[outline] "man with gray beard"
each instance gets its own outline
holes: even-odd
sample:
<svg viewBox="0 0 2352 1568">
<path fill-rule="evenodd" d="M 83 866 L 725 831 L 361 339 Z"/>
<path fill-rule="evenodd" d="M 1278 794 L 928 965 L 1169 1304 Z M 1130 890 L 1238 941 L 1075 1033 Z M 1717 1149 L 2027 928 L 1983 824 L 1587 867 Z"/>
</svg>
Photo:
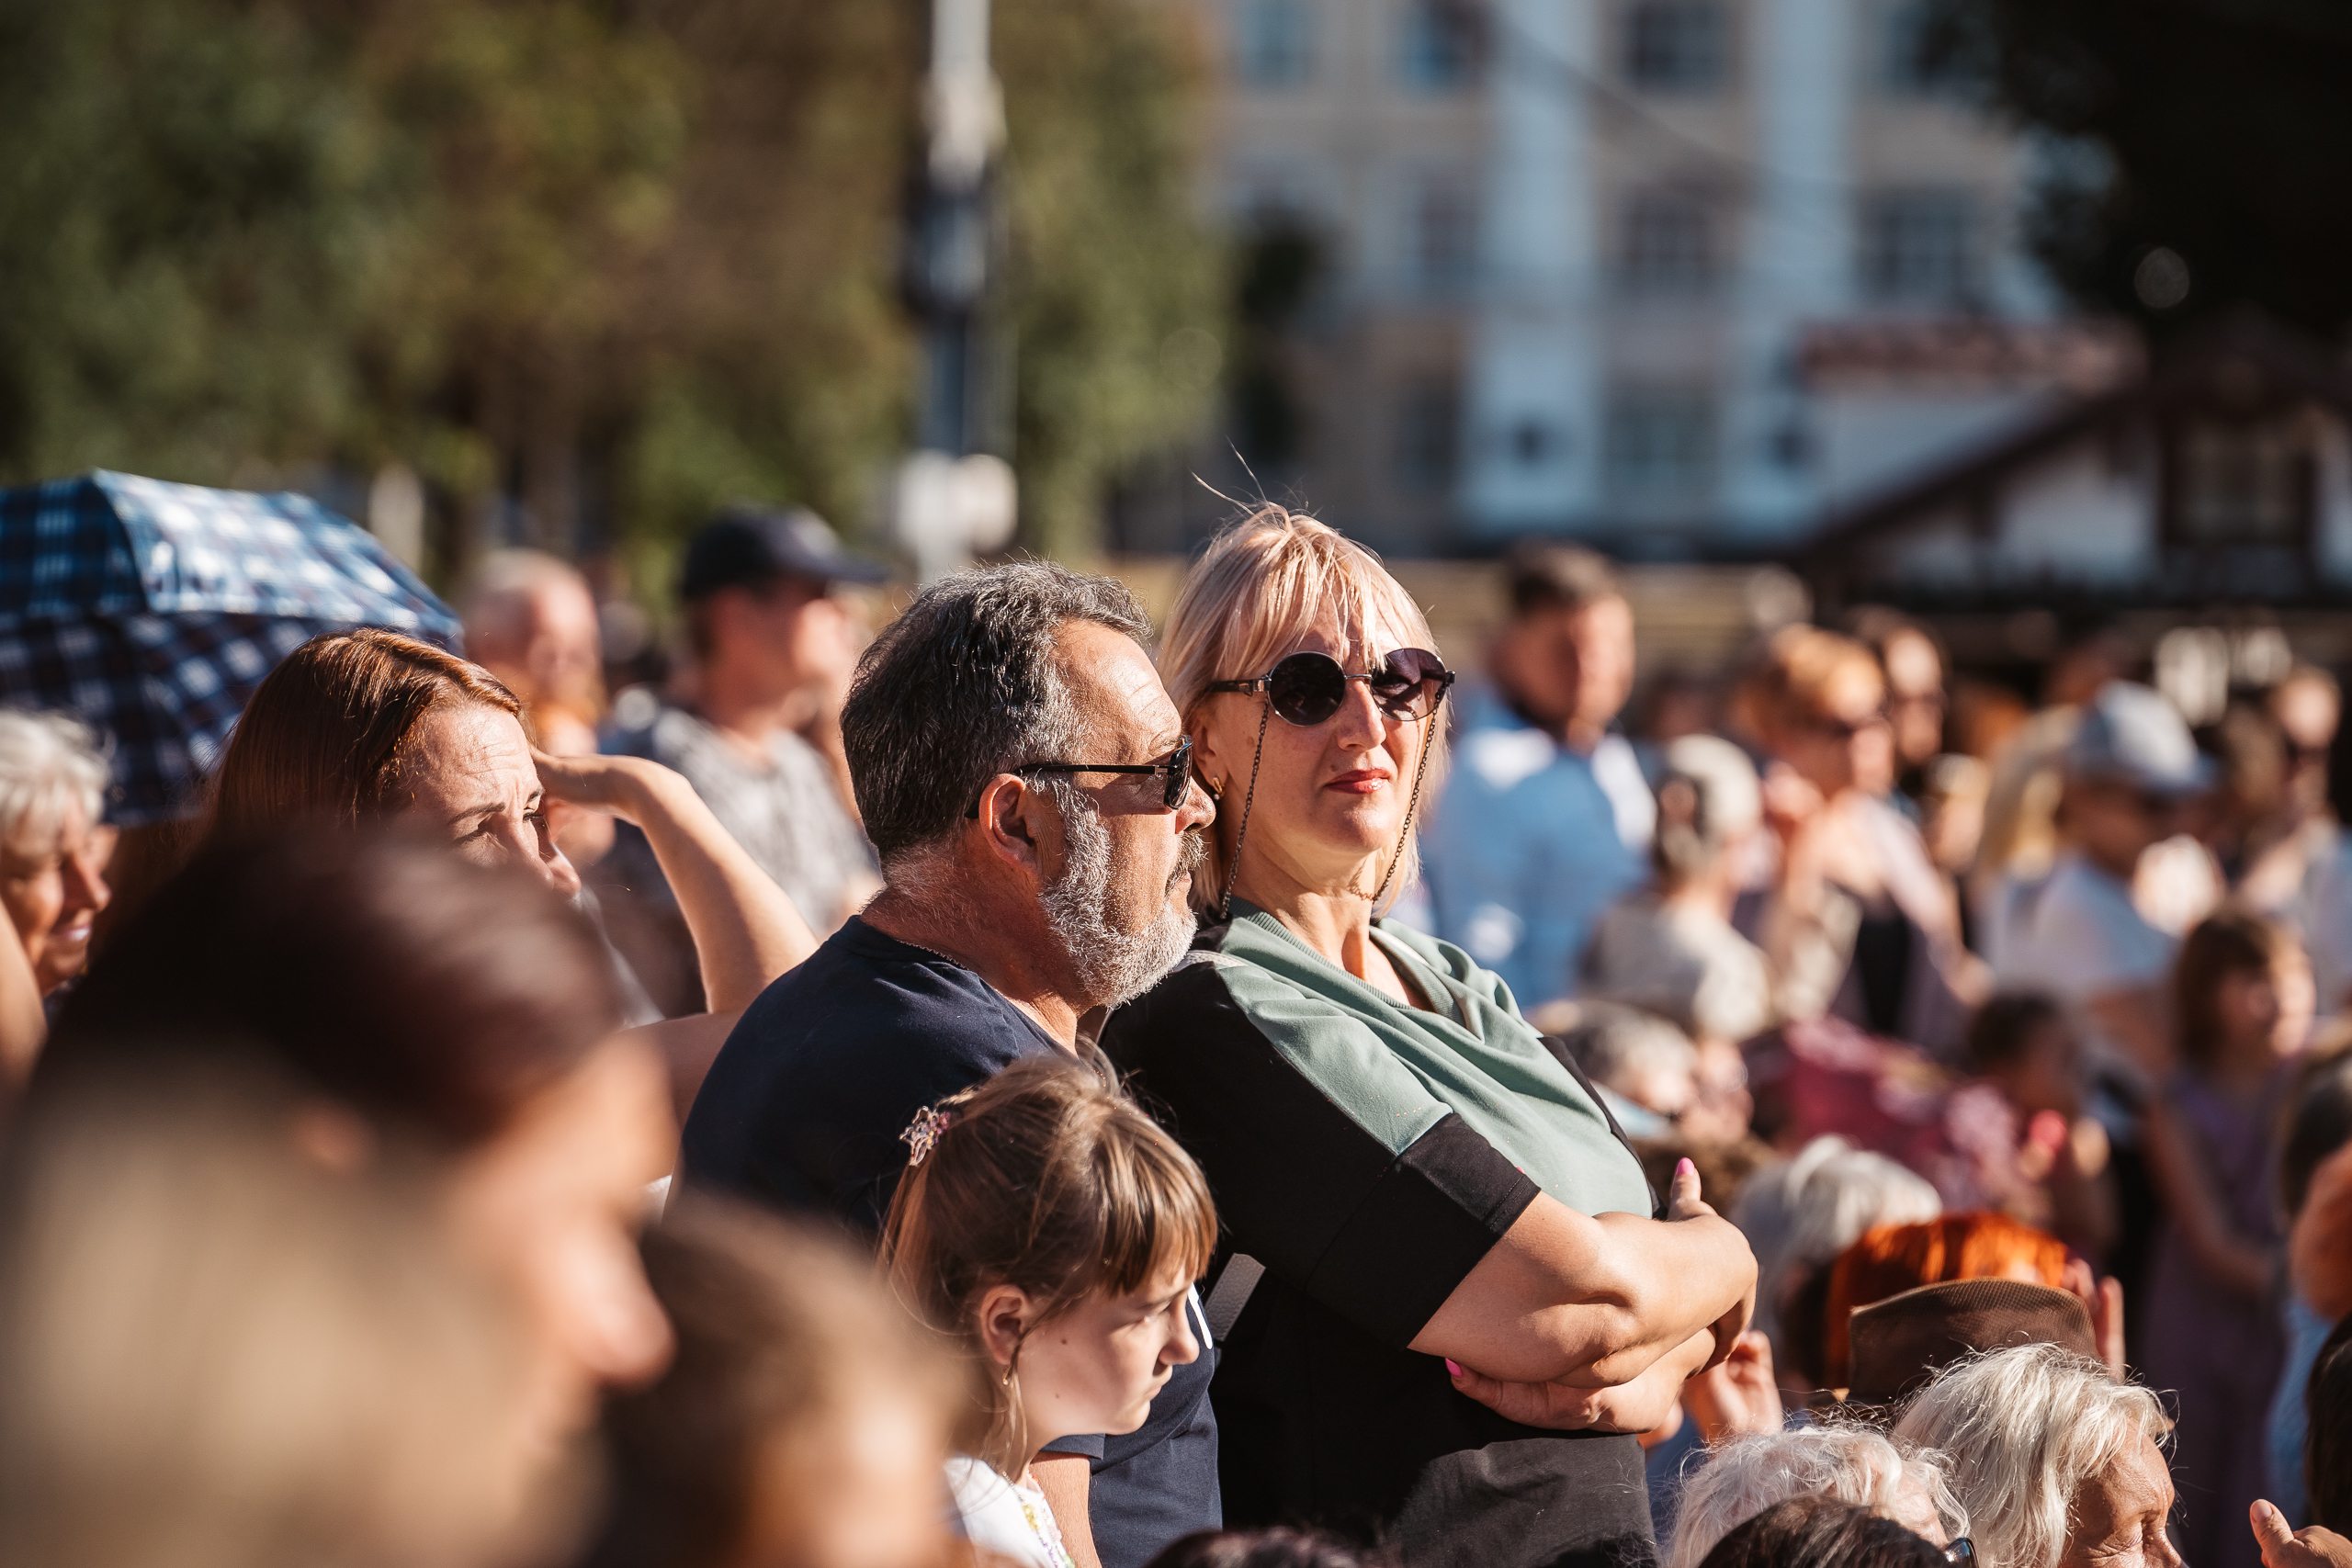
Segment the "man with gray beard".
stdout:
<svg viewBox="0 0 2352 1568">
<path fill-rule="evenodd" d="M 1099 1065 L 1091 1037 L 1103 1011 L 1145 991 L 1184 955 L 1194 933 L 1188 892 L 1215 807 L 1191 777 L 1190 745 L 1143 645 L 1149 625 L 1124 585 L 1027 561 L 959 575 L 926 589 L 862 658 L 841 722 L 854 791 L 886 887 L 804 963 L 775 982 L 742 1016 L 706 1077 L 684 1129 L 683 1179 L 787 1211 L 825 1211 L 871 1237 L 909 1161 L 908 1133 L 920 1111 L 1037 1051 L 1061 1050 Z M 1219 1524 L 1215 1419 L 1205 1393 L 1216 1362 L 1195 1302 L 1190 1313 L 1201 1356 L 1176 1369 L 1136 1433 L 1057 1442 L 1033 1466 L 1078 1568 L 1138 1568 L 1178 1537 Z"/>
</svg>

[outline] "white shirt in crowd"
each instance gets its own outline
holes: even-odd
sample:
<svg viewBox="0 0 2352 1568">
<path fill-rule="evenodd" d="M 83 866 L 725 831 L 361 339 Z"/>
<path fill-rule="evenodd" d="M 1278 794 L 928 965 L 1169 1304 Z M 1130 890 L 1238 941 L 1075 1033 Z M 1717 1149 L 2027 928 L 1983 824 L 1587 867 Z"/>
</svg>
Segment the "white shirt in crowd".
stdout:
<svg viewBox="0 0 2352 1568">
<path fill-rule="evenodd" d="M 1012 1481 L 977 1458 L 957 1455 L 947 1461 L 944 1472 L 967 1536 L 978 1548 L 1032 1568 L 1075 1568 L 1043 1492 L 1034 1484 Z"/>
<path fill-rule="evenodd" d="M 2099 869 L 2077 852 L 2062 852 L 2049 876 L 2039 884 L 2007 885 L 2001 889 L 2003 933 L 1994 963 L 2003 989 L 2041 988 L 2075 1010 L 2097 997 L 2161 984 L 2172 965 L 2177 941 L 2148 921 L 2134 904 L 2132 885 Z M 2098 1043 L 2093 1022 L 2078 1015 L 2078 1022 Z"/>
</svg>

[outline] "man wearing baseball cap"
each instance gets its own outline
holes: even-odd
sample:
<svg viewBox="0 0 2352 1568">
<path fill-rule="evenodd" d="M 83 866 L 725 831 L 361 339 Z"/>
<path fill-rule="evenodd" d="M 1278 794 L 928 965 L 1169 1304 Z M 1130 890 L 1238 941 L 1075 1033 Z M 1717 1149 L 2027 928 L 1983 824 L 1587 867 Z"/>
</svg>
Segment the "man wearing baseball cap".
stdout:
<svg viewBox="0 0 2352 1568">
<path fill-rule="evenodd" d="M 686 547 L 680 586 L 693 663 L 653 716 L 613 738 L 608 751 L 651 758 L 683 773 L 731 833 L 786 891 L 815 931 L 831 931 L 880 886 L 873 852 L 842 795 L 835 767 L 804 735 L 835 723 L 857 651 L 848 612 L 831 593 L 834 583 L 879 583 L 888 570 L 845 552 L 832 530 L 813 512 L 736 506 L 704 525 Z M 699 1007 L 698 978 L 682 919 L 642 838 L 624 825 L 605 881 L 619 883 L 635 905 L 633 926 L 630 955 L 660 1001 L 673 1011 Z"/>
<path fill-rule="evenodd" d="M 2151 925 L 2132 903 L 2132 884 L 2142 855 L 2176 831 L 2181 806 L 2214 787 L 2214 765 L 2199 753 L 2181 716 L 2160 693 L 2136 682 L 2110 682 L 2084 707 L 2078 731 L 2064 753 L 2065 782 L 2059 819 L 2066 848 L 2017 920 L 2017 934 L 2002 950 L 2013 954 L 2002 985 L 2045 989 L 2074 1010 L 2095 1045 L 2152 1082 L 2168 1070 L 2172 1048 L 2164 987 L 2177 948 L 2175 939 Z"/>
</svg>

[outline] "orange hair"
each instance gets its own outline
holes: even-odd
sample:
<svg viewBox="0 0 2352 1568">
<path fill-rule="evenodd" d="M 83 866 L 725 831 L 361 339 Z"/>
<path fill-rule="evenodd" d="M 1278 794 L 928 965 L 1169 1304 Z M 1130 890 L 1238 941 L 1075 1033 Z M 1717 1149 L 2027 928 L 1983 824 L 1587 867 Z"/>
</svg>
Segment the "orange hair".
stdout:
<svg viewBox="0 0 2352 1568">
<path fill-rule="evenodd" d="M 1849 1321 L 1853 1311 L 1921 1286 L 1970 1279 L 2015 1278 L 2061 1289 L 2067 1254 L 2064 1245 L 2055 1237 L 1997 1213 L 1976 1211 L 1951 1213 L 1922 1223 L 1883 1225 L 1867 1232 L 1838 1257 L 1831 1271 L 1826 1308 L 1826 1379 L 1831 1388 L 1848 1385 L 1850 1361 Z"/>
</svg>

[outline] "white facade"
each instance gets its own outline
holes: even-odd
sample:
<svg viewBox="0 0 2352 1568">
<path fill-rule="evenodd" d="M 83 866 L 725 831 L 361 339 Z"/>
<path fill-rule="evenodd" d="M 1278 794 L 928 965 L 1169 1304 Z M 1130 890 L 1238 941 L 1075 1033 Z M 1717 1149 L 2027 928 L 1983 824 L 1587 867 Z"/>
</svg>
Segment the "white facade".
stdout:
<svg viewBox="0 0 2352 1568">
<path fill-rule="evenodd" d="M 1479 547 L 1532 530 L 1582 535 L 1639 552 L 1718 547 L 1768 551 L 1807 532 L 1853 484 L 1901 479 L 1903 463 L 1948 457 L 1946 440 L 1971 441 L 2032 401 L 2030 387 L 1895 410 L 1903 462 L 1876 457 L 1855 420 L 1832 416 L 1800 370 L 1804 334 L 1828 322 L 2041 319 L 2052 308 L 2019 245 L 2015 217 L 2028 172 L 2024 147 L 1939 81 L 1913 44 L 1922 0 L 1191 0 L 1221 87 L 1206 118 L 1215 189 L 1237 220 L 1275 206 L 1309 216 L 1330 239 L 1329 274 L 1292 367 L 1314 417 L 1295 472 L 1308 501 L 1336 508 L 1385 543 Z M 1442 385 L 1457 421 L 1447 482 L 1416 497 L 1390 481 L 1389 452 Z M 1450 30 L 1476 58 L 1428 63 L 1428 39 Z M 1452 251 L 1437 238 L 1452 221 L 1476 226 Z"/>
</svg>

